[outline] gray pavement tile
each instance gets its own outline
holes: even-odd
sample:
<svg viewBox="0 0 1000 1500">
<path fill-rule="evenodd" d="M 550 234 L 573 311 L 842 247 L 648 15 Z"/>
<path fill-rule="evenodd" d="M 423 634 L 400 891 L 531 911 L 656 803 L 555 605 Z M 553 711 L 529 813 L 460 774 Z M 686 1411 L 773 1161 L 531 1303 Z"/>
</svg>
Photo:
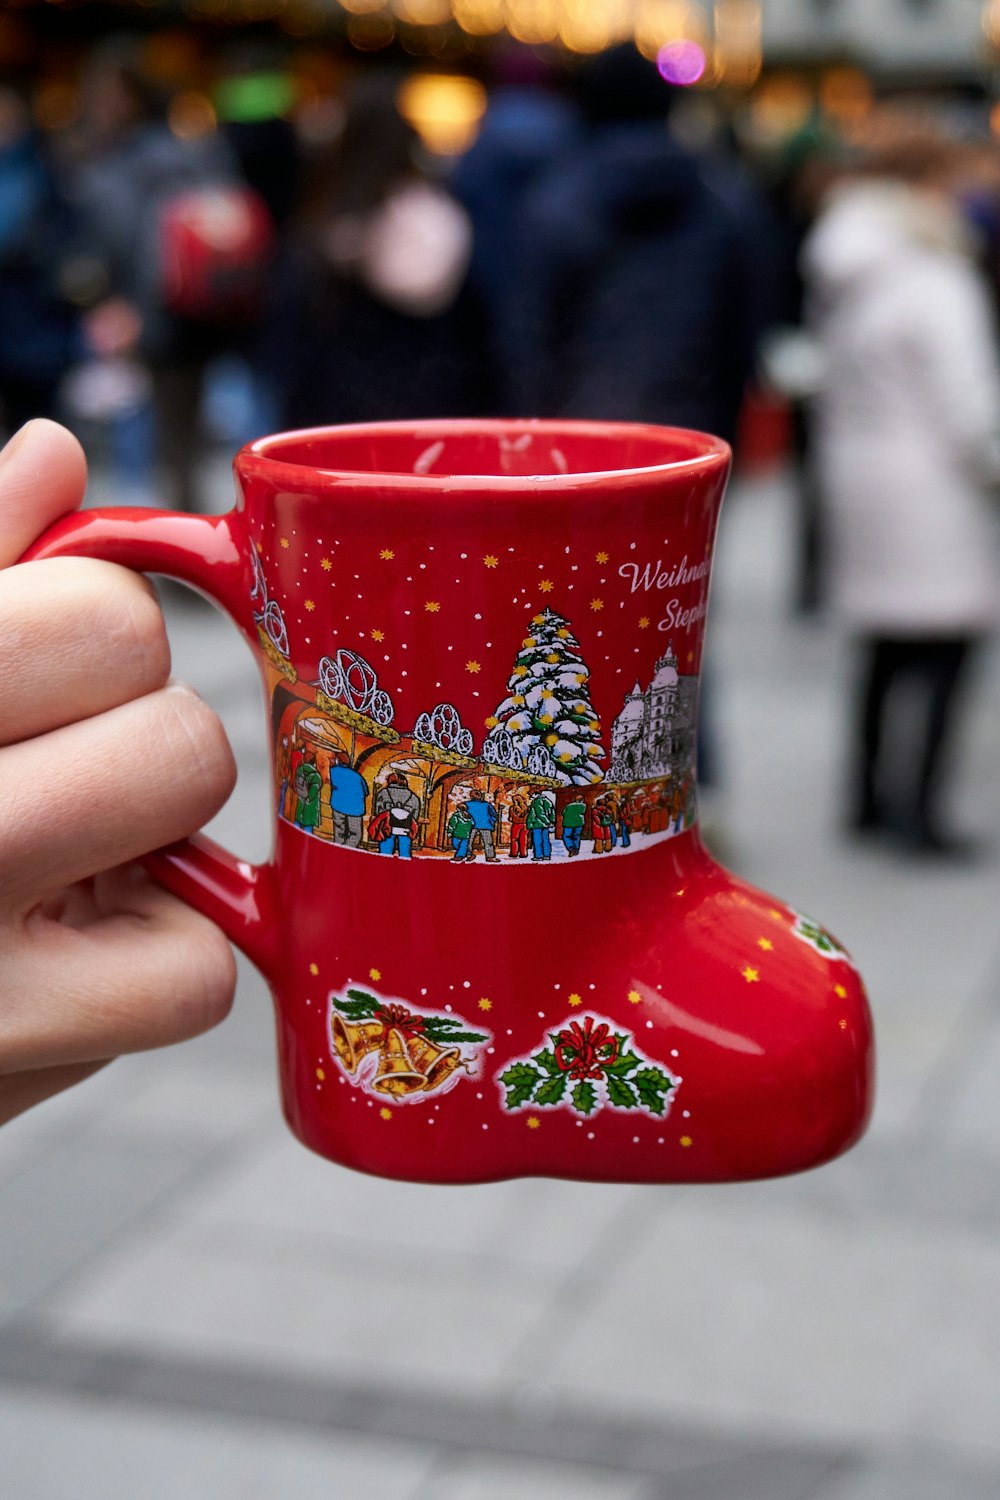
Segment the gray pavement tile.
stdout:
<svg viewBox="0 0 1000 1500">
<path fill-rule="evenodd" d="M 480 1455 L 456 1463 L 448 1462 L 425 1479 L 413 1500 L 516 1500 L 647 1500 L 651 1493 L 648 1482 L 633 1475 L 613 1474 L 595 1467 L 547 1463 L 543 1464 L 499 1459 L 491 1455 Z"/>
<path fill-rule="evenodd" d="M 642 1500 L 812 1500 L 825 1478 L 838 1464 L 838 1460 L 827 1455 L 780 1449 L 774 1452 L 746 1455 L 700 1466 L 683 1473 L 673 1474 L 647 1491 Z"/>
<path fill-rule="evenodd" d="M 996 1154 L 974 1142 L 963 1148 L 935 1142 L 915 1151 L 912 1140 L 875 1131 L 852 1152 L 820 1171 L 792 1179 L 783 1184 L 782 1202 L 799 1203 L 813 1212 L 827 1214 L 873 1231 L 888 1218 L 909 1223 L 911 1233 L 925 1236 L 959 1225 L 995 1235 L 1000 1225 L 1000 1178 Z"/>
<path fill-rule="evenodd" d="M 242 1420 L 145 1411 L 91 1398 L 5 1392 L 0 1408 L 0 1443 L 4 1494 L 12 1500 L 53 1500 L 53 1496 L 101 1495 L 143 1500 L 279 1500 L 292 1495 L 322 1494 L 334 1500 L 416 1500 L 417 1489 L 436 1456 L 429 1447 L 360 1438 L 340 1433 L 326 1435 L 259 1428 Z"/>
<path fill-rule="evenodd" d="M 193 1414 L 199 1420 L 240 1418 L 271 1429 L 343 1433 L 435 1449 L 441 1461 L 428 1472 L 427 1487 L 434 1500 L 452 1475 L 471 1483 L 494 1483 L 496 1474 L 543 1475 L 553 1484 L 575 1476 L 580 1484 L 604 1490 L 613 1481 L 631 1494 L 648 1482 L 657 1500 L 668 1477 L 687 1493 L 719 1496 L 735 1472 L 753 1481 L 751 1498 L 769 1485 L 769 1500 L 794 1500 L 806 1476 L 824 1474 L 844 1457 L 839 1449 L 764 1443 L 680 1427 L 663 1415 L 644 1421 L 612 1413 L 607 1405 L 569 1406 L 548 1387 L 527 1382 L 489 1395 L 392 1382 L 391 1377 L 374 1380 L 277 1369 L 272 1361 L 170 1354 L 121 1341 L 113 1346 L 53 1332 L 47 1323 L 38 1320 L 9 1329 L 0 1343 L 0 1389 L 105 1402 L 126 1409 Z"/>
<path fill-rule="evenodd" d="M 43 1296 L 70 1274 L 114 1243 L 119 1254 L 125 1253 L 122 1235 L 162 1198 L 205 1169 L 210 1142 L 159 1137 L 145 1138 L 129 1131 L 114 1135 L 83 1134 L 60 1141 L 0 1184 L 0 1317 L 10 1317 Z"/>
<path fill-rule="evenodd" d="M 984 1006 L 962 1039 L 961 1051 L 952 1048 L 953 1063 L 947 1091 L 951 1098 L 942 1111 L 941 1137 L 956 1148 L 956 1154 L 971 1149 L 981 1153 L 990 1153 L 994 1161 L 1000 1156 L 1000 1088 L 996 1085 L 1000 1074 L 1000 975 L 998 975 L 992 1003 L 988 1008 Z"/>
<path fill-rule="evenodd" d="M 510 1271 L 528 1268 L 551 1272 L 578 1264 L 630 1202 L 641 1202 L 641 1188 L 529 1179 L 457 1189 L 389 1181 L 343 1169 L 306 1151 L 286 1133 L 231 1173 L 221 1186 L 214 1185 L 188 1200 L 187 1211 L 193 1223 L 216 1224 L 244 1235 L 253 1230 L 327 1237 L 341 1245 L 368 1246 L 383 1260 L 389 1249 L 402 1261 L 415 1255 L 445 1259 L 468 1256 L 504 1264 Z"/>
<path fill-rule="evenodd" d="M 806 1500 L 995 1500 L 1000 1493 L 1000 1468 L 974 1468 L 961 1460 L 949 1462 L 939 1454 L 911 1455 L 906 1456 L 855 1458 L 838 1465 L 818 1487 L 809 1490 Z"/>
<path fill-rule="evenodd" d="M 542 1310 L 549 1290 L 522 1275 L 512 1280 L 496 1266 L 469 1272 L 453 1257 L 427 1255 L 418 1260 L 392 1247 L 392 1225 L 385 1226 L 385 1254 L 318 1236 L 311 1238 L 188 1222 L 153 1221 L 142 1237 L 111 1253 L 45 1306 L 56 1330 L 112 1347 L 122 1342 L 179 1353 L 260 1359 L 283 1371 L 354 1372 L 360 1377 L 433 1382 L 451 1388 L 489 1389 Z"/>
<path fill-rule="evenodd" d="M 601 1266 L 589 1289 L 577 1289 L 577 1302 L 587 1313 L 561 1328 L 549 1322 L 536 1332 L 520 1360 L 525 1376 L 548 1380 L 563 1396 L 608 1401 L 616 1409 L 669 1412 L 675 1420 L 778 1439 L 858 1441 L 913 1436 L 1000 1455 L 1000 1306 L 995 1295 L 1000 1275 L 1000 1249 L 995 1238 L 944 1223 L 915 1232 L 912 1222 L 874 1222 L 782 1202 L 780 1183 L 747 1190 L 722 1189 L 675 1197 L 614 1266 Z"/>
</svg>

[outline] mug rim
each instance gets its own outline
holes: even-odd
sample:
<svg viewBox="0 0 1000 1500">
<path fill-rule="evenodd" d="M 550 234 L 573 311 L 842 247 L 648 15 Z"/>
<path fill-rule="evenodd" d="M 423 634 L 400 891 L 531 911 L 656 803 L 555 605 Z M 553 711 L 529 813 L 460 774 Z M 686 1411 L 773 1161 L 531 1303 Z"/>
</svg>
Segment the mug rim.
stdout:
<svg viewBox="0 0 1000 1500">
<path fill-rule="evenodd" d="M 708 432 L 673 425 L 569 418 L 497 418 L 491 417 L 329 424 L 268 434 L 244 444 L 232 463 L 238 474 L 254 473 L 301 489 L 303 476 L 357 486 L 445 493 L 460 489 L 478 491 L 557 493 L 615 482 L 642 481 L 660 475 L 697 474 L 728 466 L 733 458 L 730 443 Z M 403 434 L 432 443 L 436 437 L 478 435 L 593 437 L 610 440 L 649 439 L 660 442 L 678 438 L 694 442 L 697 451 L 652 464 L 538 474 L 426 473 L 316 465 L 282 457 L 270 451 L 279 445 L 334 437 L 371 438 Z"/>
</svg>

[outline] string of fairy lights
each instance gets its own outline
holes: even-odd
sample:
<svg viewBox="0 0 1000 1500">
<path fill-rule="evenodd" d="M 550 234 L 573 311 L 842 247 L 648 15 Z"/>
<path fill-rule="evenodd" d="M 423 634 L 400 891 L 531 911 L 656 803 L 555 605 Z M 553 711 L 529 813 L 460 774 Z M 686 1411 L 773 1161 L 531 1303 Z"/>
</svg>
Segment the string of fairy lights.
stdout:
<svg viewBox="0 0 1000 1500">
<path fill-rule="evenodd" d="M 554 45 L 579 54 L 596 53 L 630 39 L 648 57 L 662 60 L 667 47 L 666 67 L 678 73 L 673 81 L 685 83 L 725 82 L 738 87 L 751 85 L 760 73 L 762 61 L 762 9 L 760 0 L 184 0 L 184 9 L 193 17 L 224 22 L 274 20 L 291 33 L 307 34 L 337 23 L 358 50 L 380 50 L 396 40 L 425 41 L 424 51 L 446 50 L 448 35 L 474 42 L 507 36 L 529 45 Z"/>
</svg>

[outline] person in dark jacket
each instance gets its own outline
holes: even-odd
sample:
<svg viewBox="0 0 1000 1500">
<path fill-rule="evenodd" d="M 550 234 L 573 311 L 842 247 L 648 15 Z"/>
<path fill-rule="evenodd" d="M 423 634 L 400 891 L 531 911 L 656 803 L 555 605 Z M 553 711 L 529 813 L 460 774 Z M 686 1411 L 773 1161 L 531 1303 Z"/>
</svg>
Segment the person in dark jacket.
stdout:
<svg viewBox="0 0 1000 1500">
<path fill-rule="evenodd" d="M 484 393 L 484 338 L 480 307 L 468 280 L 473 235 L 469 218 L 452 194 L 421 167 L 418 136 L 395 105 L 399 79 L 391 72 L 376 70 L 355 81 L 348 97 L 344 130 L 331 156 L 314 161 L 306 179 L 300 211 L 291 224 L 260 356 L 273 373 L 280 425 L 294 428 L 342 422 L 481 414 L 489 402 Z"/>
<path fill-rule="evenodd" d="M 59 382 L 69 366 L 84 352 L 78 317 L 64 286 L 62 258 L 73 219 L 38 133 L 32 127 L 27 101 L 20 89 L 0 79 L 0 424 L 11 433 L 33 417 L 54 416 Z"/>
<path fill-rule="evenodd" d="M 581 144 L 544 174 L 526 202 L 522 224 L 520 405 L 533 414 L 641 421 L 692 427 L 732 439 L 752 361 L 759 290 L 757 201 L 744 179 L 718 157 L 698 157 L 670 135 L 666 122 L 677 91 L 663 81 L 657 70 L 630 45 L 610 50 L 581 69 L 578 92 L 589 131 Z"/>
</svg>

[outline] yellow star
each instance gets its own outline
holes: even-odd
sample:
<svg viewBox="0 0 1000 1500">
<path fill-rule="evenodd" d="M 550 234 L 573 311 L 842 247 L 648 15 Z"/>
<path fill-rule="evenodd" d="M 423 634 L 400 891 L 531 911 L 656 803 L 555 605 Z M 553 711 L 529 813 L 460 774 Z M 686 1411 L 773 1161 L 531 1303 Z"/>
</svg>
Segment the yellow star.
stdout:
<svg viewBox="0 0 1000 1500">
<path fill-rule="evenodd" d="M 765 951 L 769 951 L 773 950 L 773 944 L 769 939 L 762 937 L 757 940 L 759 948 Z"/>
<path fill-rule="evenodd" d="M 437 601 L 430 600 L 425 602 L 424 608 L 426 612 L 435 613 L 440 611 L 440 603 Z"/>
<path fill-rule="evenodd" d="M 371 980 L 377 982 L 382 978 L 381 972 L 378 968 L 372 967 L 369 971 L 369 976 Z"/>
<path fill-rule="evenodd" d="M 280 537 L 280 546 L 284 549 L 288 549 L 290 545 L 290 540 L 286 537 Z"/>
<path fill-rule="evenodd" d="M 532 624 L 539 625 L 544 623 L 544 615 L 540 613 L 534 616 L 532 620 Z"/>
<path fill-rule="evenodd" d="M 555 745 L 558 741 L 558 735 L 554 733 L 546 736 L 546 743 L 550 745 Z"/>
<path fill-rule="evenodd" d="M 692 1139 L 689 1135 L 685 1135 L 679 1138 L 679 1144 L 685 1149 L 690 1147 L 693 1143 Z"/>
<path fill-rule="evenodd" d="M 650 617 L 644 616 L 639 619 L 638 624 L 639 629 L 644 630 L 648 628 L 651 622 Z"/>
<path fill-rule="evenodd" d="M 513 675 L 516 677 L 520 677 L 527 675 L 528 669 L 524 666 L 519 666 L 514 669 Z"/>
<path fill-rule="evenodd" d="M 484 1011 L 489 1011 L 492 1007 L 492 1003 L 488 998 L 484 997 L 479 1000 L 478 1005 L 479 1008 Z"/>
<path fill-rule="evenodd" d="M 590 607 L 593 611 L 600 611 L 603 607 L 603 600 L 599 598 L 595 598 L 591 600 Z"/>
<path fill-rule="evenodd" d="M 556 633 L 558 638 L 565 639 L 569 637 L 571 633 L 568 628 L 562 627 Z"/>
<path fill-rule="evenodd" d="M 392 1111 L 387 1107 L 383 1107 L 379 1112 L 381 1120 L 388 1121 L 392 1119 Z"/>
<path fill-rule="evenodd" d="M 540 591 L 547 593 L 553 590 L 554 586 L 553 581 L 546 579 L 542 579 L 539 584 Z"/>
<path fill-rule="evenodd" d="M 321 561 L 321 567 L 323 570 L 328 572 L 332 570 L 333 565 L 331 559 L 325 556 Z"/>
<path fill-rule="evenodd" d="M 528 1117 L 526 1123 L 528 1128 L 532 1130 L 536 1130 L 539 1128 L 540 1124 L 538 1117 L 532 1115 Z"/>
<path fill-rule="evenodd" d="M 546 660 L 548 664 L 558 664 L 560 659 L 557 653 L 551 653 L 547 655 Z"/>
<path fill-rule="evenodd" d="M 599 551 L 596 555 L 596 561 L 600 564 L 604 564 L 608 562 L 609 558 L 609 554 L 605 551 Z"/>
<path fill-rule="evenodd" d="M 518 694 L 513 695 L 511 700 L 514 706 L 519 707 L 524 705 L 526 701 L 524 695 Z"/>
<path fill-rule="evenodd" d="M 314 976 L 318 976 L 319 972 L 319 968 L 317 964 L 311 963 L 309 966 L 309 970 L 310 974 Z"/>
<path fill-rule="evenodd" d="M 483 561 L 486 567 L 492 569 L 497 568 L 499 559 L 496 555 L 488 554 L 483 557 Z"/>
<path fill-rule="evenodd" d="M 834 992 L 837 997 L 843 999 L 847 998 L 847 991 L 845 987 L 839 984 L 834 987 Z"/>
<path fill-rule="evenodd" d="M 541 714 L 539 718 L 538 722 L 542 724 L 547 725 L 553 722 L 553 716 L 550 714 Z"/>
<path fill-rule="evenodd" d="M 562 751 L 558 757 L 561 762 L 566 763 L 572 760 L 572 753 L 568 751 Z"/>
<path fill-rule="evenodd" d="M 395 556 L 393 549 L 385 548 L 379 552 L 380 559 L 385 560 L 392 560 Z"/>
<path fill-rule="evenodd" d="M 304 606 L 307 611 L 311 612 L 315 610 L 315 602 L 311 599 L 306 599 L 304 602 Z"/>
<path fill-rule="evenodd" d="M 628 999 L 631 1004 L 637 1004 L 641 1003 L 641 996 L 639 992 L 635 990 L 631 990 L 628 994 Z"/>
<path fill-rule="evenodd" d="M 323 1068 L 317 1067 L 314 1074 L 319 1081 L 325 1081 L 325 1072 Z"/>
<path fill-rule="evenodd" d="M 600 729 L 599 721 L 590 721 L 587 726 L 590 733 L 598 733 Z"/>
<path fill-rule="evenodd" d="M 759 971 L 747 965 L 741 972 L 743 978 L 749 983 L 759 982 Z"/>
<path fill-rule="evenodd" d="M 535 647 L 536 641 L 534 637 L 526 637 L 522 644 L 526 649 Z"/>
<path fill-rule="evenodd" d="M 469 673 L 476 674 L 480 672 L 481 668 L 480 664 L 477 660 L 470 659 L 466 664 L 466 669 Z"/>
<path fill-rule="evenodd" d="M 577 993 L 573 992 L 568 997 L 568 1004 L 572 1007 L 578 1007 L 582 1002 L 581 996 Z"/>
<path fill-rule="evenodd" d="M 491 729 L 496 727 L 499 721 L 496 716 L 492 715 L 487 717 L 484 721 L 486 727 Z"/>
<path fill-rule="evenodd" d="M 768 914 L 771 918 L 777 921 L 784 921 L 784 913 L 778 909 L 774 908 L 770 908 Z"/>
<path fill-rule="evenodd" d="M 384 632 L 379 629 L 373 629 L 370 633 L 371 638 L 373 641 L 380 642 L 384 640 Z"/>
</svg>

